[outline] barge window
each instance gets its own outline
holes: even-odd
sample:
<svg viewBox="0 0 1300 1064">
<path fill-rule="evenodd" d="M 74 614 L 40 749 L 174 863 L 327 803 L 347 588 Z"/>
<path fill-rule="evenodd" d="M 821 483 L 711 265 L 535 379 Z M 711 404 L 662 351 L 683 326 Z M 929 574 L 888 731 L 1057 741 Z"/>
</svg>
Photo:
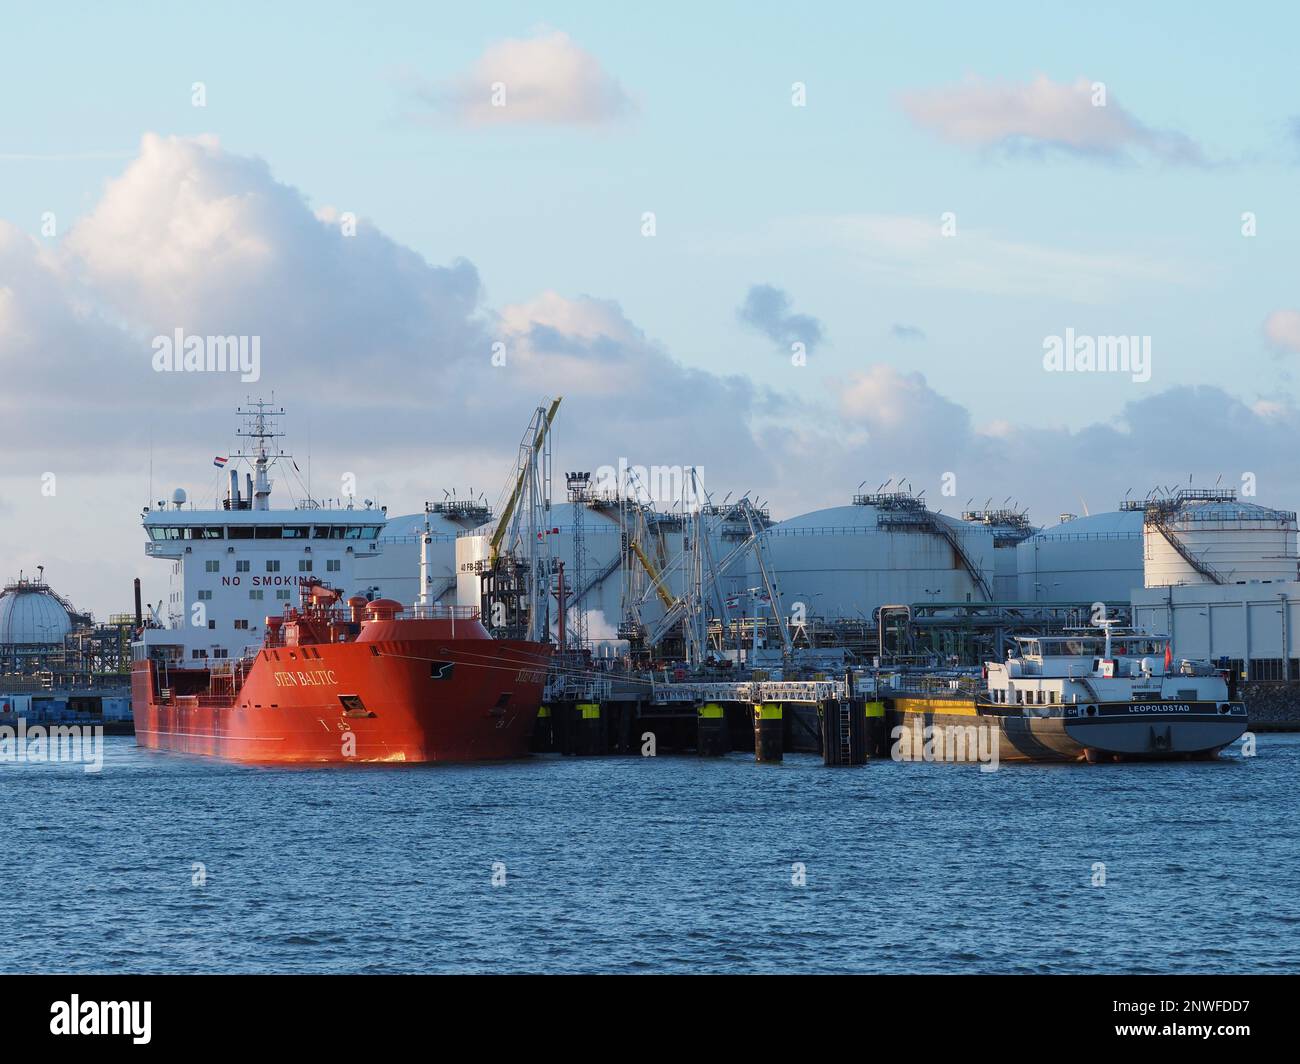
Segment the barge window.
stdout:
<svg viewBox="0 0 1300 1064">
<path fill-rule="evenodd" d="M 257 526 L 255 532 L 255 539 L 279 539 L 283 538 L 284 529 L 280 526 Z"/>
<path fill-rule="evenodd" d="M 309 526 L 285 526 L 283 529 L 283 538 L 290 539 L 308 538 L 309 532 Z"/>
<path fill-rule="evenodd" d="M 254 538 L 254 529 L 250 526 L 230 526 L 228 530 L 230 539 L 237 539 L 241 540 Z"/>
</svg>

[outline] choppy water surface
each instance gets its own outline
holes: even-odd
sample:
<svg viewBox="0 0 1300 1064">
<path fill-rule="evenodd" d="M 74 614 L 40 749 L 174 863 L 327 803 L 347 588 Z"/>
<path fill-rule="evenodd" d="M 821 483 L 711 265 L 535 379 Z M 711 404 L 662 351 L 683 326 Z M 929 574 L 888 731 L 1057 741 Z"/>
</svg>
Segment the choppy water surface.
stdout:
<svg viewBox="0 0 1300 1064">
<path fill-rule="evenodd" d="M 7 971 L 325 972 L 596 971 L 1143 972 L 1300 970 L 1300 889 L 1297 884 L 1300 735 L 1264 735 L 1254 759 L 1229 750 L 1219 762 L 1108 766 L 1010 765 L 990 774 L 971 766 L 875 762 L 861 769 L 825 769 L 816 757 L 790 754 L 781 765 L 756 765 L 750 753 L 708 761 L 690 757 L 571 759 L 549 756 L 516 763 L 457 767 L 254 768 L 138 750 L 130 738 L 108 739 L 104 770 L 91 776 L 75 765 L 0 764 L 0 893 L 10 917 L 0 943 L 0 969 Z M 1105 887 L 1092 886 L 1095 862 L 1105 863 Z M 793 864 L 806 868 L 806 886 L 792 886 Z M 505 886 L 492 886 L 495 862 L 504 864 Z"/>
</svg>

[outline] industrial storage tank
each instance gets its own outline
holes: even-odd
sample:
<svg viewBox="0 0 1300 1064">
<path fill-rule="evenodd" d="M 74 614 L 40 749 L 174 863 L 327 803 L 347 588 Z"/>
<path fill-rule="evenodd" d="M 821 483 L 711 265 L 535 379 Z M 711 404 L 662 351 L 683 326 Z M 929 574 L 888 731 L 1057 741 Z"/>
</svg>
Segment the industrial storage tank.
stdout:
<svg viewBox="0 0 1300 1064">
<path fill-rule="evenodd" d="M 411 606 L 419 594 L 419 576 L 421 541 L 424 534 L 426 513 L 416 513 L 388 519 L 378 538 L 379 554 L 373 558 L 357 558 L 354 571 L 359 587 L 377 598 L 390 598 Z M 452 500 L 430 505 L 427 516 L 430 533 L 430 562 L 433 581 L 431 595 L 436 601 L 446 597 L 449 602 L 456 588 L 456 541 L 461 532 L 481 525 L 491 517 L 490 507 L 476 500 Z"/>
<path fill-rule="evenodd" d="M 1140 511 L 1122 507 L 1119 511 L 1077 517 L 1071 514 L 1063 515 L 1059 524 L 1039 530 L 1016 547 L 1017 579 L 1016 599 L 1021 602 L 1064 603 L 1129 603 L 1131 591 L 1143 585 L 1143 517 Z"/>
<path fill-rule="evenodd" d="M 21 578 L 6 585 L 0 595 L 0 647 L 62 645 L 64 637 L 72 630 L 73 624 L 69 609 L 43 580 Z"/>
<path fill-rule="evenodd" d="M 992 534 L 994 550 L 994 596 L 997 601 L 1014 601 L 1017 597 L 1018 559 L 1017 546 L 1035 532 L 1029 521 L 1027 513 L 1009 509 L 963 511 L 962 522 L 987 527 Z"/>
<path fill-rule="evenodd" d="M 622 589 L 620 516 L 618 506 L 587 503 L 553 502 L 546 521 L 545 546 L 554 560 L 565 564 L 568 608 L 584 611 L 589 641 L 615 640 L 621 616 Z M 455 601 L 462 605 L 481 605 L 481 572 L 486 568 L 495 524 L 490 522 L 453 538 Z M 580 563 L 575 548 L 575 509 L 581 505 L 581 530 L 582 558 Z M 651 552 L 652 557 L 681 550 L 667 532 L 662 536 L 663 548 Z M 652 602 L 647 609 L 647 618 L 660 612 Z M 554 600 L 551 617 L 556 617 Z M 681 593 L 675 586 L 672 594 Z"/>
<path fill-rule="evenodd" d="M 25 663 L 50 651 L 62 648 L 65 639 L 77 622 L 85 623 L 89 618 L 76 614 L 70 604 L 54 592 L 40 575 L 36 580 L 20 575 L 18 579 L 7 584 L 0 593 L 0 672 L 22 672 Z"/>
<path fill-rule="evenodd" d="M 903 492 L 855 496 L 852 504 L 810 512 L 775 524 L 762 535 L 763 562 L 775 576 L 786 612 L 801 602 L 808 616 L 829 619 L 870 619 L 879 605 L 936 602 L 988 602 L 994 599 L 995 559 L 994 534 L 988 525 L 960 521 L 927 510 L 921 500 Z M 757 566 L 751 555 L 748 569 L 750 581 L 758 581 Z"/>
<path fill-rule="evenodd" d="M 1235 584 L 1297 580 L 1297 514 L 1237 499 L 1234 489 L 1180 489 L 1171 496 L 1147 500 L 1142 509 L 1145 587 L 1205 584 Z"/>
<path fill-rule="evenodd" d="M 748 586 L 744 544 L 750 537 L 750 526 L 739 504 L 706 504 L 688 519 L 678 509 L 665 512 L 645 502 L 620 503 L 616 495 L 582 489 L 565 502 L 553 503 L 545 520 L 545 549 L 553 561 L 564 565 L 571 633 L 579 610 L 585 620 L 587 640 L 592 643 L 617 641 L 623 623 L 638 621 L 648 631 L 663 617 L 669 603 L 685 596 L 690 583 L 693 557 L 688 547 L 692 519 L 703 521 L 713 570 L 719 573 L 718 593 L 725 598 Z M 455 545 L 458 605 L 481 605 L 481 573 L 487 568 L 494 523 L 458 535 Z M 772 524 L 763 508 L 750 508 L 759 529 Z M 552 601 L 552 632 L 556 631 L 556 602 Z"/>
</svg>

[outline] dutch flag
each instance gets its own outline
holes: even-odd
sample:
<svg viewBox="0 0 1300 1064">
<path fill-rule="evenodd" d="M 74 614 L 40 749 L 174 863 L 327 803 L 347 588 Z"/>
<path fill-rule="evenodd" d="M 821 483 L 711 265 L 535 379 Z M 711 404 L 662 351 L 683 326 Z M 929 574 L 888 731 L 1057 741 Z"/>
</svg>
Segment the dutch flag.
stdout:
<svg viewBox="0 0 1300 1064">
<path fill-rule="evenodd" d="M 228 457 L 214 457 L 213 462 L 215 467 L 220 468 L 224 467 L 228 461 Z"/>
</svg>

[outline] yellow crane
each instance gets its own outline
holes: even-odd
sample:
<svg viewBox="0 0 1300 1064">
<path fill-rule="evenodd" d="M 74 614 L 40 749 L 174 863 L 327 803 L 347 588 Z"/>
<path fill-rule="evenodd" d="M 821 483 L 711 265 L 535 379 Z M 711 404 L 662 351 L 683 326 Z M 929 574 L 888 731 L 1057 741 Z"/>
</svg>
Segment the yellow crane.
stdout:
<svg viewBox="0 0 1300 1064">
<path fill-rule="evenodd" d="M 650 578 L 658 594 L 667 609 L 671 609 L 677 601 L 667 588 L 659 573 L 645 553 L 637 539 L 629 537 L 629 546 L 636 556 Z"/>
<path fill-rule="evenodd" d="M 489 563 L 494 567 L 499 559 L 502 544 L 510 525 L 513 514 L 524 488 L 529 471 L 530 459 L 534 459 L 541 450 L 562 400 L 562 395 L 552 402 L 538 425 L 531 445 L 526 444 L 521 449 L 521 456 L 513 488 L 503 509 L 496 529 L 490 542 Z M 531 447 L 530 453 L 524 451 L 524 447 Z"/>
</svg>

